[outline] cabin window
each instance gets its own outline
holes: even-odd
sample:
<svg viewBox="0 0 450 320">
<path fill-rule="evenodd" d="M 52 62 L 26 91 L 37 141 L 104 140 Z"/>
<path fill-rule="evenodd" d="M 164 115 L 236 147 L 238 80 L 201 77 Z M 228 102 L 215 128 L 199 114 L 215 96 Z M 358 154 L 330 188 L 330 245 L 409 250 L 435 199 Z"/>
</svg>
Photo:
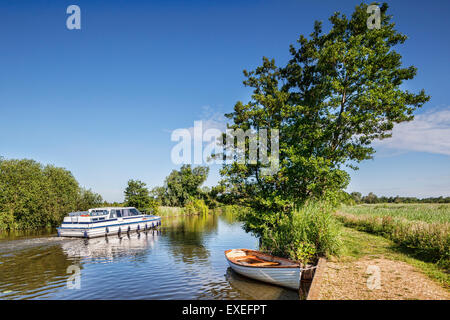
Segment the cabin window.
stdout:
<svg viewBox="0 0 450 320">
<path fill-rule="evenodd" d="M 132 208 L 134 209 L 130 209 L 131 215 L 137 216 L 135 215 L 140 215 L 140 212 L 136 209 Z"/>
<path fill-rule="evenodd" d="M 112 218 L 116 218 L 117 217 L 116 212 L 116 210 L 111 210 L 110 216 L 111 220 Z"/>
<path fill-rule="evenodd" d="M 122 217 L 123 215 L 122 214 L 122 210 L 116 210 L 117 217 Z"/>
<path fill-rule="evenodd" d="M 123 209 L 123 216 L 126 217 L 131 216 L 130 211 L 129 209 Z"/>
</svg>

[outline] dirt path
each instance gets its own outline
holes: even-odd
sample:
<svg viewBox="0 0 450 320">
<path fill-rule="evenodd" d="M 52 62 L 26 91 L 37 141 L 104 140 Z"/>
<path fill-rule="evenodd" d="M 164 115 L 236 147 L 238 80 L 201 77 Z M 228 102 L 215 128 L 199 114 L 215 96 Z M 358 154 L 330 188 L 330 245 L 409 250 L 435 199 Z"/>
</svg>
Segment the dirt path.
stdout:
<svg viewBox="0 0 450 320">
<path fill-rule="evenodd" d="M 436 283 L 412 266 L 404 262 L 390 260 L 382 256 L 377 255 L 376 257 L 366 256 L 353 261 L 328 261 L 326 267 L 320 286 L 320 290 L 319 299 L 328 300 L 343 300 L 347 299 L 366 300 L 404 300 L 413 299 L 426 300 L 430 299 L 437 300 L 450 300 L 450 292 Z"/>
</svg>

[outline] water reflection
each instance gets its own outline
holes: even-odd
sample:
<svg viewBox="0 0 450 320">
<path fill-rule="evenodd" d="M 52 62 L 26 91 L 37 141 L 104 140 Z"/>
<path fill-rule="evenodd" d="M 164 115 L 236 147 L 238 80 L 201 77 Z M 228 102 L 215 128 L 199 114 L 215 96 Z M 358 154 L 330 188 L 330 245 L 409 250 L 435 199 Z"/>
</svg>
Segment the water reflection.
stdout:
<svg viewBox="0 0 450 320">
<path fill-rule="evenodd" d="M 67 276 L 66 270 L 69 265 L 78 264 L 77 260 L 68 260 L 59 243 L 54 242 L 50 244 L 33 245 L 25 243 L 18 243 L 15 251 L 5 249 L 0 254 L 0 291 L 4 296 L 0 295 L 1 298 L 20 296 L 23 298 L 37 297 L 46 291 L 62 287 L 66 284 L 65 280 Z"/>
<path fill-rule="evenodd" d="M 263 300 L 294 299 L 298 299 L 298 295 L 295 291 L 289 290 L 276 286 L 267 284 L 244 277 L 235 272 L 230 268 L 228 268 L 225 276 L 228 281 L 233 289 L 240 293 L 240 297 L 246 297 L 246 299 Z"/>
<path fill-rule="evenodd" d="M 116 235 L 105 237 L 86 239 L 78 239 L 62 243 L 61 246 L 63 251 L 69 259 L 88 259 L 99 262 L 112 262 L 116 259 L 124 257 L 128 257 L 131 259 L 146 255 L 147 251 L 152 248 L 162 232 L 158 230 L 153 230 L 146 233 L 142 232 L 138 234 L 125 235 L 120 238 Z"/>
<path fill-rule="evenodd" d="M 90 239 L 71 239 L 54 237 L 54 231 L 47 230 L 39 234 L 25 234 L 18 232 L 8 235 L 2 234 L 0 238 L 0 299 L 298 299 L 296 292 L 258 282 L 242 277 L 229 269 L 223 253 L 226 249 L 238 247 L 256 248 L 257 243 L 256 239 L 242 230 L 241 224 L 228 217 L 220 217 L 216 215 L 204 215 L 206 216 L 167 218 L 163 219 L 162 227 L 157 231 L 120 237 L 113 236 Z M 78 265 L 81 270 L 81 290 L 70 290 L 65 286 L 69 276 L 66 272 L 69 265 Z"/>
<path fill-rule="evenodd" d="M 193 218 L 191 217 L 181 217 L 173 219 L 169 219 L 165 222 L 163 230 L 169 245 L 168 247 L 176 262 L 182 262 L 188 264 L 197 263 L 201 264 L 208 261 L 210 254 L 209 250 L 206 246 L 205 241 L 213 234 L 217 231 L 217 221 L 218 217 L 215 215 L 204 215 Z"/>
</svg>

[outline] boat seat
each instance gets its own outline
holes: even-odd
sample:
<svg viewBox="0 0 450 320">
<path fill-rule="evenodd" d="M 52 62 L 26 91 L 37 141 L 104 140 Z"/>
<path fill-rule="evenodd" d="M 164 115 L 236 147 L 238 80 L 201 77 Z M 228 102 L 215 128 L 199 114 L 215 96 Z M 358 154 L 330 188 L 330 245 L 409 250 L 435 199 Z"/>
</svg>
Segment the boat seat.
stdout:
<svg viewBox="0 0 450 320">
<path fill-rule="evenodd" d="M 281 264 L 277 262 L 273 262 L 264 260 L 252 255 L 249 255 L 244 257 L 235 259 L 235 261 L 244 264 L 254 266 L 273 266 Z"/>
<path fill-rule="evenodd" d="M 246 253 L 244 251 L 240 250 L 234 250 L 230 252 L 226 255 L 230 258 L 245 257 L 246 255 Z"/>
</svg>

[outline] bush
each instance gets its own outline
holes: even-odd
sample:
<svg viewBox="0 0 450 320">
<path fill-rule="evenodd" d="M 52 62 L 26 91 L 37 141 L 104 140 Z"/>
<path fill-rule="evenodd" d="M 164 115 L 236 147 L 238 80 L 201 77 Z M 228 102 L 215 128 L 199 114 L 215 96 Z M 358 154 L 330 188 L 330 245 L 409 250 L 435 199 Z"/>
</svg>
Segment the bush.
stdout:
<svg viewBox="0 0 450 320">
<path fill-rule="evenodd" d="M 184 208 L 185 212 L 185 214 L 190 215 L 199 214 L 204 215 L 208 214 L 208 208 L 203 199 L 199 199 L 189 198 Z"/>
<path fill-rule="evenodd" d="M 151 198 L 148 204 L 146 210 L 145 208 L 145 212 L 154 215 L 158 215 L 159 213 L 160 207 L 160 203 L 156 200 Z"/>
<path fill-rule="evenodd" d="M 339 234 L 339 225 L 333 217 L 331 213 L 332 208 L 325 202 L 318 202 L 316 203 L 308 203 L 293 212 L 291 216 L 280 216 L 279 220 L 276 226 L 271 228 L 267 228 L 263 233 L 261 239 L 261 249 L 273 255 L 285 257 L 305 264 L 314 262 L 320 256 L 338 255 L 341 245 Z"/>
</svg>

